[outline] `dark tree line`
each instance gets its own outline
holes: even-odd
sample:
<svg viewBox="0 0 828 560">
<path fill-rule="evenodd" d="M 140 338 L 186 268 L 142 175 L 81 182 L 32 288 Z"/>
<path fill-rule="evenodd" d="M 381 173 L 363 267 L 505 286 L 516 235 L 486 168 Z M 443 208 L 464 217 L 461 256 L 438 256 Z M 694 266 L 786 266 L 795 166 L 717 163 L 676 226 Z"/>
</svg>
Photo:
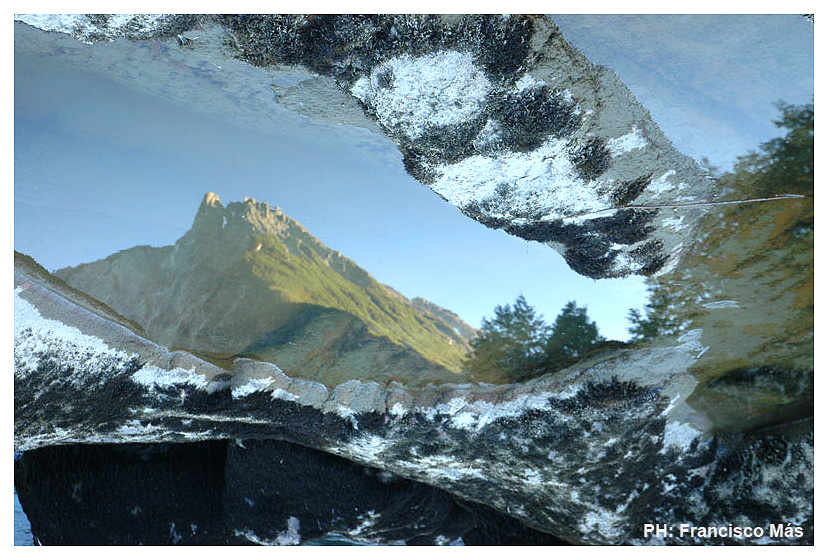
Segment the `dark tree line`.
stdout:
<svg viewBox="0 0 828 560">
<path fill-rule="evenodd" d="M 605 339 L 600 335 L 596 324 L 588 319 L 585 307 L 578 307 L 576 301 L 569 301 L 550 327 L 521 294 L 513 305 L 496 306 L 492 319 L 484 318 L 478 335 L 471 343 L 474 351 L 466 363 L 467 369 L 481 379 L 494 380 L 521 381 L 563 368 L 573 363 Z"/>
<path fill-rule="evenodd" d="M 773 121 L 777 127 L 786 131 L 784 135 L 773 139 L 760 145 L 759 151 L 752 151 L 738 158 L 733 171 L 722 175 L 718 180 L 722 185 L 731 189 L 739 196 L 771 196 L 785 194 L 795 194 L 814 195 L 814 104 L 790 105 L 781 102 L 776 104 L 780 112 L 778 120 Z"/>
</svg>

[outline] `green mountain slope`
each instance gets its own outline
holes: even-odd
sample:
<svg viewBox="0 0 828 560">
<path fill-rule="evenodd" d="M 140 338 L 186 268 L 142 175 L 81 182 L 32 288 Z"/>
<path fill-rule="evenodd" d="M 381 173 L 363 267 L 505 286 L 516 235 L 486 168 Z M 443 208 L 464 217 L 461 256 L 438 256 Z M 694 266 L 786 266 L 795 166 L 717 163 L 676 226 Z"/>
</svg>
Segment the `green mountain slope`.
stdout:
<svg viewBox="0 0 828 560">
<path fill-rule="evenodd" d="M 56 272 L 68 284 L 104 302 L 123 315 L 143 326 L 151 337 L 166 346 L 185 348 L 220 358 L 251 354 L 272 361 L 288 373 L 333 384 L 352 378 L 384 380 L 397 379 L 416 384 L 432 381 L 459 381 L 462 362 L 469 349 L 466 333 L 474 330 L 450 325 L 436 312 L 452 313 L 435 306 L 426 310 L 373 279 L 364 269 L 324 244 L 280 210 L 250 199 L 224 207 L 216 195 L 207 193 L 190 230 L 170 248 L 134 247 L 96 262 Z"/>
</svg>

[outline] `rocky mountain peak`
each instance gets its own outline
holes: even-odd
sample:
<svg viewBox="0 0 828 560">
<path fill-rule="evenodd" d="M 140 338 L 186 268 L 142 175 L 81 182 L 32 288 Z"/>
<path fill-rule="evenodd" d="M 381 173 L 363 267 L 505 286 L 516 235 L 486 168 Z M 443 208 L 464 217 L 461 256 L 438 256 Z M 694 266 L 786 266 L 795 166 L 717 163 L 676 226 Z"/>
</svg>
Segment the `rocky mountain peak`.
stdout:
<svg viewBox="0 0 828 560">
<path fill-rule="evenodd" d="M 203 198 L 202 206 L 215 207 L 224 207 L 218 195 L 212 191 L 208 191 L 205 195 L 204 200 Z"/>
<path fill-rule="evenodd" d="M 353 284 L 364 287 L 373 282 L 369 274 L 341 253 L 328 247 L 297 221 L 289 216 L 279 207 L 248 197 L 239 202 L 231 202 L 224 206 L 216 192 L 207 192 L 204 197 L 196 215 L 191 229 L 179 243 L 187 244 L 198 243 L 219 244 L 226 247 L 231 245 L 239 250 L 248 250 L 258 245 L 260 236 L 273 237 L 281 243 L 291 255 L 307 258 L 319 258 L 340 275 Z"/>
<path fill-rule="evenodd" d="M 439 306 L 416 305 L 380 284 L 356 263 L 326 245 L 280 209 L 251 198 L 223 204 L 217 194 L 209 191 L 203 198 L 191 228 L 173 247 L 126 249 L 104 260 L 57 272 L 70 285 L 102 301 L 124 316 L 145 327 L 149 336 L 165 345 L 226 357 L 253 355 L 272 362 L 292 374 L 332 384 L 355 378 L 375 379 L 387 382 L 393 378 L 412 383 L 463 381 L 462 362 L 469 348 L 462 329 Z"/>
</svg>

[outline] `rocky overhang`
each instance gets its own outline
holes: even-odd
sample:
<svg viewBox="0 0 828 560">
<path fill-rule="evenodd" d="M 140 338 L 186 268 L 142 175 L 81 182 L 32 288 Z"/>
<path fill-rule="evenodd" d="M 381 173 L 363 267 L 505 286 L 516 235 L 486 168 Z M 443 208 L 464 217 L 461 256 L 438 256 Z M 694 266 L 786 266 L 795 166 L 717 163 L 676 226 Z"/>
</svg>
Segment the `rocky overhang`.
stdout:
<svg viewBox="0 0 828 560">
<path fill-rule="evenodd" d="M 239 358 L 228 371 L 183 352 L 169 352 L 114 320 L 68 300 L 61 285 L 38 278 L 34 267 L 19 258 L 15 273 L 15 451 L 78 444 L 178 444 L 215 441 L 251 442 L 290 442 L 444 491 L 459 500 L 485 505 L 530 529 L 572 543 L 608 544 L 805 542 L 800 538 L 769 537 L 770 527 L 788 523 L 803 528 L 806 542 L 813 542 L 813 424 L 781 433 L 762 433 L 718 438 L 704 431 L 684 401 L 697 383 L 686 371 L 701 351 L 697 332 L 690 332 L 673 345 L 618 352 L 519 385 L 434 385 L 414 391 L 394 382 L 382 386 L 374 382 L 349 381 L 329 390 L 322 384 L 286 376 L 273 364 Z M 675 527 L 733 525 L 763 527 L 763 539 L 693 537 L 643 533 L 644 524 L 657 522 Z M 247 481 L 254 486 L 269 480 L 266 470 Z M 274 543 L 289 524 L 270 535 Z"/>
<path fill-rule="evenodd" d="M 594 65 L 565 41 L 547 16 L 273 15 L 194 16 L 190 15 L 87 16 L 17 15 L 16 20 L 45 30 L 64 33 L 89 44 L 112 43 L 96 47 L 131 53 L 131 45 L 153 40 L 153 60 L 130 54 L 130 68 L 120 68 L 88 58 L 83 49 L 67 48 L 60 37 L 17 27 L 18 46 L 35 52 L 58 48 L 63 59 L 100 66 L 100 70 L 196 108 L 249 124 L 265 111 L 270 120 L 288 112 L 330 127 L 330 133 L 350 135 L 343 123 L 388 136 L 398 147 L 406 172 L 479 223 L 549 245 L 562 254 L 573 271 L 592 278 L 650 275 L 672 270 L 691 239 L 690 233 L 705 208 L 694 206 L 717 200 L 717 192 L 708 175 L 691 159 L 677 152 L 648 114 L 611 70 Z M 184 87 L 171 77 L 180 74 L 181 65 L 192 69 L 193 87 Z M 243 71 L 229 63 L 237 59 L 252 66 Z M 672 209 L 682 207 L 682 220 L 676 220 Z M 270 100 L 261 99 L 263 90 L 273 90 Z M 148 84 L 143 66 L 155 76 Z M 171 72 L 158 71 L 168 64 Z"/>
</svg>

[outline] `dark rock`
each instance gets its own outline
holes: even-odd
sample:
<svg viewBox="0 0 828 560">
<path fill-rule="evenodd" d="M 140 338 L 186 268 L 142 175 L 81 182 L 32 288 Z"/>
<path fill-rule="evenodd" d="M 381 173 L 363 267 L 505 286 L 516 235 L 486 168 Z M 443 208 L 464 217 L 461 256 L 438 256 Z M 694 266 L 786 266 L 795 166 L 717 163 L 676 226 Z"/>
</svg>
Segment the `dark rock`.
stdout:
<svg viewBox="0 0 828 560">
<path fill-rule="evenodd" d="M 244 543 L 225 530 L 222 493 L 225 474 L 225 443 L 217 440 L 182 445 L 158 444 L 93 445 L 56 446 L 26 452 L 15 465 L 15 486 L 24 510 L 32 526 L 32 533 L 41 545 L 215 545 Z"/>
<path fill-rule="evenodd" d="M 644 110 L 610 71 L 592 64 L 563 40 L 552 21 L 545 16 L 321 15 L 138 16 L 126 22 L 103 16 L 79 16 L 72 35 L 89 42 L 110 41 L 116 37 L 173 39 L 196 68 L 202 69 L 201 56 L 232 56 L 278 73 L 300 65 L 319 75 L 279 92 L 275 99 L 282 107 L 314 119 L 349 123 L 383 132 L 398 145 L 405 170 L 476 221 L 522 236 L 528 223 L 567 221 L 574 231 L 567 237 L 543 238 L 536 229 L 529 238 L 553 245 L 582 274 L 597 278 L 659 273 L 673 254 L 686 250 L 690 228 L 675 229 L 671 214 L 655 208 L 647 227 L 622 241 L 607 239 L 606 233 L 586 226 L 593 214 L 604 214 L 633 200 L 644 206 L 663 206 L 675 201 L 709 201 L 716 192 L 708 176 L 691 160 L 675 152 Z M 613 252 L 586 264 L 594 251 L 584 253 L 584 236 L 598 237 L 596 248 L 617 245 Z M 695 225 L 703 211 L 689 208 L 683 211 L 684 226 Z M 490 194 L 502 185 L 509 187 L 508 196 Z M 194 30 L 221 41 L 191 38 Z M 644 244 L 648 244 L 648 258 L 639 258 Z M 355 114 L 358 103 L 365 115 Z"/>
<path fill-rule="evenodd" d="M 27 399 L 15 401 L 15 448 L 26 452 L 16 468 L 26 487 L 18 494 L 27 511 L 32 511 L 35 533 L 57 542 L 59 525 L 46 505 L 54 486 L 24 476 L 30 452 L 59 445 L 155 443 L 162 444 L 241 440 L 223 455 L 225 479 L 208 483 L 221 485 L 225 521 L 232 519 L 233 538 L 237 529 L 254 540 L 292 542 L 294 532 L 315 536 L 337 531 L 355 535 L 360 527 L 378 541 L 445 542 L 468 533 L 475 542 L 554 542 L 607 544 L 721 542 L 719 538 L 644 535 L 642 526 L 655 520 L 678 527 L 683 523 L 793 524 L 805 531 L 801 538 L 777 538 L 767 542 L 813 543 L 813 424 L 801 421 L 793 431 L 781 425 L 776 433 L 715 437 L 691 425 L 685 400 L 697 383 L 685 371 L 699 356 L 698 333 L 688 333 L 675 347 L 626 349 L 598 355 L 559 373 L 496 390 L 490 385 L 439 385 L 416 390 L 351 380 L 319 398 L 303 399 L 310 388 L 255 360 L 238 360 L 228 371 L 194 358 L 173 357 L 134 334 L 126 336 L 118 325 L 62 298 L 57 284 L 48 289 L 21 268 L 16 271 L 15 388 Z M 153 539 L 184 538 L 174 506 L 146 529 Z M 471 501 L 513 519 L 492 530 L 489 516 L 465 505 Z M 44 449 L 48 471 L 64 460 L 58 451 Z M 56 484 L 65 501 L 75 481 L 72 474 Z M 214 506 L 204 507 L 202 523 L 211 527 Z M 117 498 L 116 520 L 129 500 Z M 317 512 L 331 507 L 342 514 L 325 516 Z M 183 485 L 182 476 L 169 473 L 171 482 Z M 112 390 L 94 371 L 113 381 Z M 272 440 L 301 444 L 300 450 Z M 193 364 L 182 370 L 171 364 Z M 423 533 L 410 533 L 418 524 Z M 200 459 L 218 464 L 222 459 Z"/>
<path fill-rule="evenodd" d="M 15 486 L 37 542 L 42 545 L 227 545 L 260 544 L 297 545 L 337 535 L 363 543 L 448 544 L 462 538 L 466 544 L 514 545 L 565 544 L 557 538 L 531 529 L 488 507 L 454 499 L 450 493 L 331 455 L 286 442 L 271 440 L 237 440 L 174 444 L 63 445 L 25 452 L 15 464 Z"/>
<path fill-rule="evenodd" d="M 611 161 L 610 151 L 606 146 L 606 142 L 599 138 L 591 138 L 584 143 L 576 146 L 573 161 L 582 179 L 589 181 L 595 180 L 609 168 Z M 616 202 L 614 194 L 611 201 Z M 639 189 L 639 195 L 643 188 Z"/>
</svg>

